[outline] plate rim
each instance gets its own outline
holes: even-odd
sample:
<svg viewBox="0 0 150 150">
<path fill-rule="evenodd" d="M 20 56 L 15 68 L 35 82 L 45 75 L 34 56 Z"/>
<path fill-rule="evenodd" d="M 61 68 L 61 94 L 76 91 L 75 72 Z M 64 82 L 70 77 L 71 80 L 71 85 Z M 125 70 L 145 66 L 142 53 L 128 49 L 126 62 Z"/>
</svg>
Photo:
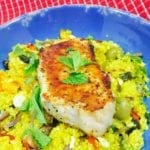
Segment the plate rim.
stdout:
<svg viewBox="0 0 150 150">
<path fill-rule="evenodd" d="M 146 19 L 142 17 L 132 13 L 128 12 L 128 11 L 115 8 L 107 6 L 100 5 L 96 4 L 62 4 L 64 5 L 52 6 L 51 6 L 34 10 L 30 12 L 26 12 L 26 13 L 9 20 L 10 21 L 4 22 L 4 23 L 0 25 L 0 30 L 1 30 L 9 26 L 10 25 L 19 21 L 22 19 L 23 19 L 28 16 L 35 16 L 39 14 L 43 11 L 44 12 L 55 9 L 64 8 L 83 8 L 87 11 L 91 8 L 96 8 L 94 9 L 100 10 L 100 9 L 104 11 L 105 10 L 109 12 L 110 14 L 117 13 L 115 14 L 119 13 L 118 14 L 126 16 L 134 20 L 143 25 L 148 25 L 150 28 L 150 21 L 149 21 Z"/>
<path fill-rule="evenodd" d="M 118 13 L 124 16 L 126 16 L 132 19 L 137 21 L 138 24 L 149 26 L 148 27 L 150 30 L 150 21 L 147 20 L 137 15 L 131 13 L 124 10 L 122 10 L 106 6 L 91 4 L 86 4 L 88 5 L 82 4 L 72 4 L 68 5 L 68 4 L 66 5 L 52 6 L 35 10 L 31 12 L 26 13 L 22 15 L 10 20 L 11 21 L 6 22 L 1 25 L 0 26 L 0 30 L 2 30 L 8 27 L 13 24 L 18 22 L 23 19 L 29 15 L 30 17 L 30 15 L 34 17 L 34 16 L 39 15 L 43 10 L 46 14 L 47 11 L 61 8 L 83 8 L 88 11 L 88 9 L 92 8 L 103 10 L 103 9 L 108 10 L 109 13 L 112 12 L 117 14 Z M 143 135 L 144 141 L 145 139 Z M 147 131 L 150 129 L 146 130 Z M 143 146 L 145 146 L 144 144 Z M 145 131 L 144 132 L 145 134 Z"/>
</svg>

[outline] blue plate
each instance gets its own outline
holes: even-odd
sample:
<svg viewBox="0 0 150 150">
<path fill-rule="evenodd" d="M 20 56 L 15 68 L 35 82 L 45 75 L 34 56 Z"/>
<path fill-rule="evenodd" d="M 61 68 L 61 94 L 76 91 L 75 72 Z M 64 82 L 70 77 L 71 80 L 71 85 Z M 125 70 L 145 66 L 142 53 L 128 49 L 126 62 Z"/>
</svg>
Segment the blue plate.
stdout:
<svg viewBox="0 0 150 150">
<path fill-rule="evenodd" d="M 2 60 L 6 59 L 8 53 L 12 46 L 18 43 L 27 43 L 32 42 L 36 39 L 43 40 L 47 38 L 57 38 L 59 34 L 60 29 L 69 29 L 73 31 L 74 35 L 81 37 L 86 37 L 91 34 L 95 39 L 108 40 L 112 40 L 120 45 L 127 51 L 134 52 L 142 52 L 144 60 L 147 65 L 148 74 L 150 75 L 150 23 L 141 18 L 135 16 L 125 12 L 112 9 L 104 7 L 96 6 L 91 6 L 77 5 L 75 6 L 67 6 L 57 7 L 45 9 L 28 14 L 18 18 L 4 25 L 0 26 L 0 68 L 2 68 Z M 145 145 L 143 150 L 150 150 L 150 131 L 146 131 L 144 135 L 145 141 Z M 146 99 L 145 101 L 150 109 L 150 100 Z"/>
</svg>

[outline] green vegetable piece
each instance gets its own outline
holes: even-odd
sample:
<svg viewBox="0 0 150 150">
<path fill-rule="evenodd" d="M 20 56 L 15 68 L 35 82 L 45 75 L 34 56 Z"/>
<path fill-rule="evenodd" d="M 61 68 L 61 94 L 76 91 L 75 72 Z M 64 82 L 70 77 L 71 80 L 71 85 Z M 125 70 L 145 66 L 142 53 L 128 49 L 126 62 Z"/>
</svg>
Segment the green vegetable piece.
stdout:
<svg viewBox="0 0 150 150">
<path fill-rule="evenodd" d="M 112 125 L 111 127 L 113 131 L 114 132 L 118 132 L 119 129 L 116 127 Z"/>
<path fill-rule="evenodd" d="M 66 84 L 77 85 L 83 84 L 88 82 L 88 77 L 83 73 L 79 73 L 73 72 L 75 73 L 71 73 L 68 78 L 64 79 L 62 82 Z"/>
<path fill-rule="evenodd" d="M 37 49 L 37 50 L 41 51 L 42 49 L 43 48 L 49 46 L 54 42 L 52 41 L 56 41 L 57 40 L 47 39 L 43 41 L 37 40 L 35 40 L 35 44 L 34 45 Z"/>
<path fill-rule="evenodd" d="M 37 40 L 35 40 L 35 46 L 39 51 L 43 46 L 43 41 Z"/>
<path fill-rule="evenodd" d="M 35 92 L 34 93 L 35 99 L 40 109 L 43 111 L 43 108 L 40 97 L 41 90 L 39 86 L 36 86 L 35 88 Z"/>
<path fill-rule="evenodd" d="M 126 100 L 122 99 L 124 100 L 120 100 L 117 102 L 116 109 L 116 114 L 117 118 L 119 118 L 121 120 L 128 119 L 130 117 L 131 107 L 130 103 Z"/>
<path fill-rule="evenodd" d="M 20 109 L 22 111 L 28 111 L 30 106 L 29 100 L 28 102 L 25 102 Z"/>
<path fill-rule="evenodd" d="M 67 48 L 67 53 L 69 53 L 71 51 L 75 51 L 75 50 L 71 48 Z"/>
<path fill-rule="evenodd" d="M 35 76 L 32 76 L 28 77 L 25 81 L 26 86 L 27 85 L 31 83 L 31 82 L 36 80 L 36 77 Z"/>
<path fill-rule="evenodd" d="M 41 130 L 35 127 L 31 127 L 31 128 L 25 130 L 23 134 L 23 137 L 27 135 L 31 135 L 33 139 L 39 147 L 39 148 L 43 148 L 49 144 L 51 140 L 48 136 L 44 134 Z"/>
<path fill-rule="evenodd" d="M 21 55 L 25 52 L 23 50 L 24 46 L 19 44 L 18 44 L 12 48 L 13 50 L 13 54 L 15 54 L 17 56 Z"/>
<path fill-rule="evenodd" d="M 43 148 L 49 144 L 50 140 L 50 138 L 37 128 L 32 128 L 32 135 L 35 140 L 41 149 L 42 148 Z"/>
<path fill-rule="evenodd" d="M 23 61 L 23 62 L 28 64 L 30 60 L 31 59 L 27 56 L 23 54 L 21 55 L 19 55 L 20 60 Z"/>
<path fill-rule="evenodd" d="M 134 119 L 133 124 L 134 122 L 134 126 L 131 127 L 126 129 L 126 134 L 128 134 L 128 135 L 132 133 L 134 130 L 142 128 L 141 127 L 139 121 L 135 121 Z"/>
<path fill-rule="evenodd" d="M 33 95 L 31 96 L 30 105 L 29 111 L 33 114 L 35 113 L 37 120 L 39 120 L 39 121 L 41 124 L 46 123 L 46 120 L 44 116 L 42 107 L 41 100 L 39 94 L 40 96 L 40 90 L 39 86 L 36 86 L 34 90 L 33 91 Z"/>
<path fill-rule="evenodd" d="M 130 55 L 131 61 L 137 64 L 142 63 L 142 61 L 141 57 L 134 55 Z"/>
<path fill-rule="evenodd" d="M 114 49 L 116 48 L 112 48 L 108 50 L 106 54 L 107 59 L 112 60 L 116 59 L 118 55 L 118 50 Z"/>
<path fill-rule="evenodd" d="M 43 113 L 43 109 L 40 97 L 40 90 L 39 86 L 35 86 L 33 90 L 33 92 L 31 96 L 28 101 L 28 102 L 25 103 L 21 108 L 22 111 L 28 111 L 34 116 L 35 114 L 35 118 L 42 124 L 46 123 L 46 120 Z"/>
<path fill-rule="evenodd" d="M 124 82 L 133 78 L 132 75 L 132 73 L 130 72 L 126 72 L 122 74 L 120 74 L 120 77 Z"/>
<path fill-rule="evenodd" d="M 35 71 L 39 63 L 38 56 L 35 54 L 34 53 L 25 51 L 26 47 L 27 49 L 26 45 L 21 45 L 19 44 L 14 47 L 13 48 L 13 54 L 14 54 L 19 57 L 22 62 L 23 60 L 23 62 L 28 64 L 26 68 L 25 69 L 25 74 L 30 74 L 34 71 Z"/>
<path fill-rule="evenodd" d="M 39 63 L 39 59 L 35 57 L 37 56 L 33 55 L 31 57 L 28 65 L 25 69 L 25 74 L 31 74 L 34 70 L 35 72 L 37 68 Z"/>
<path fill-rule="evenodd" d="M 24 63 L 28 63 L 27 67 L 25 69 L 25 74 L 30 74 L 37 69 L 39 63 L 38 56 L 37 54 L 30 52 L 24 50 L 27 48 L 26 45 L 21 45 L 19 44 L 14 47 L 13 48 L 13 54 L 14 54 L 20 58 L 20 60 L 24 62 Z"/>
</svg>

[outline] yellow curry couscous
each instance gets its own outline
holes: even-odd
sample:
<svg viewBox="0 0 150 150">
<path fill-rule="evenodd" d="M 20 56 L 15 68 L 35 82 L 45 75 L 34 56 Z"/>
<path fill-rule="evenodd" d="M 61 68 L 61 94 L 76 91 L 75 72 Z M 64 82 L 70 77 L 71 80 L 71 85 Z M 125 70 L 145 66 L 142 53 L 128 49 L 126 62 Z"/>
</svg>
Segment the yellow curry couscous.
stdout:
<svg viewBox="0 0 150 150">
<path fill-rule="evenodd" d="M 96 137 L 88 135 L 78 129 L 58 121 L 48 114 L 43 108 L 40 99 L 40 88 L 37 77 L 37 69 L 39 62 L 39 52 L 43 47 L 47 47 L 56 42 L 72 38 L 75 38 L 69 30 L 62 30 L 60 33 L 60 38 L 56 40 L 50 40 L 40 41 L 36 40 L 34 44 L 18 44 L 14 46 L 9 54 L 8 60 L 4 62 L 5 70 L 0 70 L 0 150 L 28 150 L 32 149 L 55 150 L 140 150 L 144 145 L 143 132 L 148 129 L 148 119 L 150 115 L 147 111 L 143 98 L 148 96 L 149 90 L 146 84 L 150 81 L 147 76 L 144 62 L 142 60 L 141 55 L 137 54 L 125 53 L 120 46 L 111 41 L 96 42 L 91 36 L 87 38 L 94 48 L 95 58 L 97 62 L 104 72 L 109 74 L 111 81 L 111 89 L 114 96 L 116 106 L 112 124 L 105 133 L 105 134 L 100 137 Z"/>
</svg>

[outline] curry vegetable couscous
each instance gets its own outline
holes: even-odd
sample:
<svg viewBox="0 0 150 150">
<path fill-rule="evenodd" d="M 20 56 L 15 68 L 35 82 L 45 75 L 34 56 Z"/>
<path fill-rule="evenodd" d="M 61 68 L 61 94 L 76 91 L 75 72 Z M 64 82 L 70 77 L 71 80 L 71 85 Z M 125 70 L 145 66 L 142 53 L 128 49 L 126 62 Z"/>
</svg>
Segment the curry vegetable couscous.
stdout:
<svg viewBox="0 0 150 150">
<path fill-rule="evenodd" d="M 9 54 L 8 60 L 3 61 L 5 70 L 0 70 L 0 150 L 28 150 L 32 149 L 55 150 L 140 150 L 144 145 L 143 132 L 148 129 L 148 123 L 150 119 L 150 114 L 147 110 L 143 98 L 149 96 L 149 90 L 147 84 L 149 81 L 146 71 L 145 65 L 140 54 L 125 53 L 120 46 L 111 41 L 96 41 L 90 36 L 85 40 L 93 49 L 94 62 L 88 60 L 83 57 L 73 49 L 67 49 L 68 55 L 58 60 L 61 65 L 66 67 L 67 71 L 74 70 L 69 75 L 64 74 L 66 78 L 61 79 L 62 84 L 69 85 L 72 87 L 81 87 L 89 82 L 89 76 L 83 71 L 87 70 L 83 67 L 89 67 L 96 64 L 102 71 L 102 76 L 108 75 L 111 85 L 108 97 L 114 100 L 115 111 L 111 123 L 105 124 L 107 131 L 100 136 L 96 136 L 98 131 L 89 132 L 89 129 L 85 129 L 73 125 L 59 120 L 62 119 L 56 119 L 55 115 L 50 115 L 43 107 L 43 103 L 41 100 L 41 95 L 42 91 L 38 76 L 37 69 L 40 63 L 40 53 L 53 45 L 58 46 L 57 43 L 64 42 L 72 39 L 76 39 L 69 30 L 61 30 L 59 39 L 42 41 L 36 40 L 34 44 L 18 44 L 14 46 Z M 104 100 L 102 108 L 100 104 L 98 108 L 89 107 L 84 110 L 93 112 L 96 109 L 100 109 L 104 108 Z M 72 60 L 74 66 L 69 66 L 72 58 Z M 65 61 L 67 57 L 69 63 Z M 54 73 L 53 70 L 50 70 L 51 73 Z M 84 41 L 82 38 L 78 40 Z"/>
</svg>

